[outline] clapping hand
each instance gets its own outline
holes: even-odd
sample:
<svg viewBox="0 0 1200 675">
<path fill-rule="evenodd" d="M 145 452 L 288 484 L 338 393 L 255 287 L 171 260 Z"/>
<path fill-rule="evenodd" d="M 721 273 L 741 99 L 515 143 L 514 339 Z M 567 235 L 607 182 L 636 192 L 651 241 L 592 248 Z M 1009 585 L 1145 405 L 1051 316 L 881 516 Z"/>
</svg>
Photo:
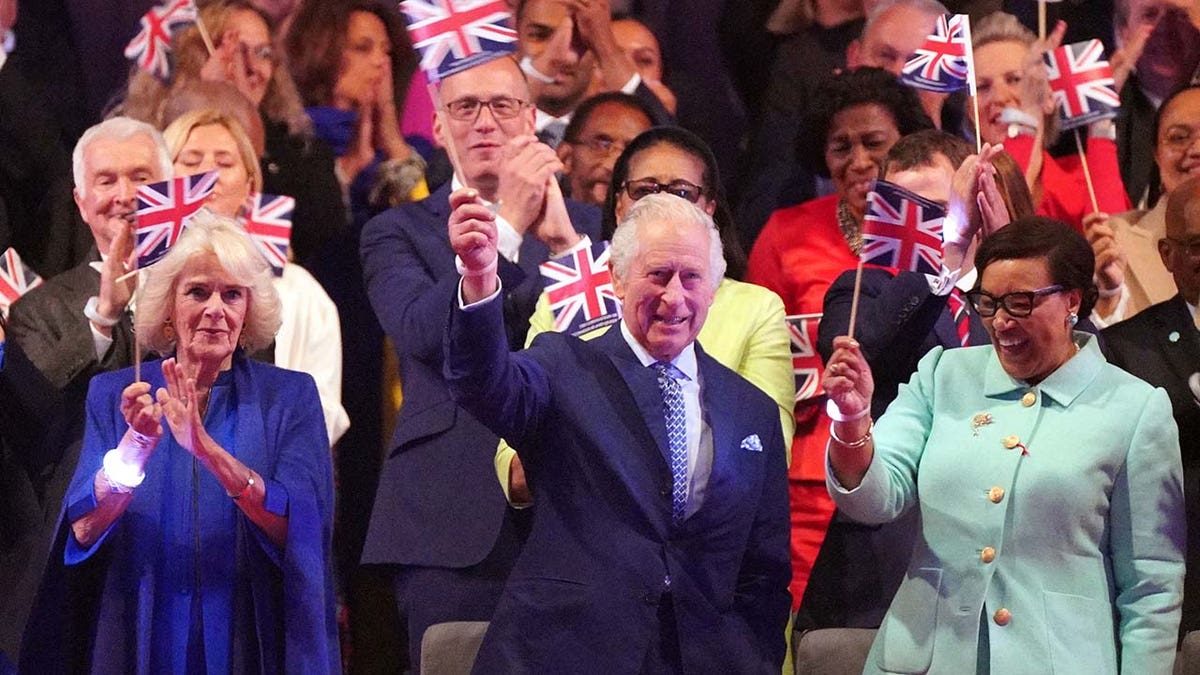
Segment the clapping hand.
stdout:
<svg viewBox="0 0 1200 675">
<path fill-rule="evenodd" d="M 159 388 L 156 393 L 157 401 L 176 441 L 194 455 L 203 450 L 203 441 L 208 437 L 203 425 L 201 414 L 202 402 L 198 394 L 195 373 L 186 373 L 184 367 L 173 358 L 163 361 L 162 369 L 167 388 Z"/>
<path fill-rule="evenodd" d="M 562 170 L 563 166 L 555 151 L 532 135 L 522 135 L 509 139 L 505 144 L 497 194 L 500 215 L 521 235 L 543 217 L 546 209 L 546 197 L 550 184 L 555 181 L 555 174 Z"/>
</svg>

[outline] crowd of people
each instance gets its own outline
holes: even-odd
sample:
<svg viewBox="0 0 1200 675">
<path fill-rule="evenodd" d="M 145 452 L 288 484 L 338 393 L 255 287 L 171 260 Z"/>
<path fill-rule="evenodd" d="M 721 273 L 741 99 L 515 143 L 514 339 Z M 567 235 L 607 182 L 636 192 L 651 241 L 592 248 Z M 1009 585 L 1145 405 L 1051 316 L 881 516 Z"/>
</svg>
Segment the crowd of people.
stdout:
<svg viewBox="0 0 1200 675">
<path fill-rule="evenodd" d="M 425 631 L 441 622 L 489 621 L 474 672 L 789 673 L 792 637 L 820 627 L 878 629 L 864 672 L 1171 672 L 1179 640 L 1200 622 L 1200 517 L 1200 1 L 1168 0 L 1054 3 L 1040 28 L 1036 3 L 1013 0 L 508 0 L 514 47 L 439 78 L 423 72 L 398 3 L 375 0 L 196 0 L 197 18 L 172 31 L 167 76 L 132 65 L 122 54 L 154 0 L 0 0 L 0 243 L 45 280 L 0 308 L 0 672 L 420 672 Z M 860 264 L 873 191 L 882 180 L 945 210 L 937 272 Z M 1043 53 L 1091 37 L 1104 42 L 1121 105 L 1116 115 L 1062 134 Z M 212 192 L 162 260 L 136 272 L 138 187 L 211 171 Z M 898 77 L 941 14 L 970 15 L 975 95 L 917 90 Z M 609 281 L 581 304 L 616 308 L 602 323 L 568 322 L 541 266 L 569 262 Z M 294 198 L 287 261 L 271 259 L 245 230 L 261 198 Z"/>
</svg>

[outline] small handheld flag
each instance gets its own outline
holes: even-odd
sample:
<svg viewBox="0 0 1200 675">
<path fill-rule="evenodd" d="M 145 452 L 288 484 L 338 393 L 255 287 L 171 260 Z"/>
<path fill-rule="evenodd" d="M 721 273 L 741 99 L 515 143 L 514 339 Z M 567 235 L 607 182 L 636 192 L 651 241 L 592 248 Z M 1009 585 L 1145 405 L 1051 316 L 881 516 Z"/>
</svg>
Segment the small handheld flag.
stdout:
<svg viewBox="0 0 1200 675">
<path fill-rule="evenodd" d="M 399 4 L 407 19 L 409 36 L 421 56 L 420 66 L 432 83 L 449 76 L 514 51 L 518 34 L 509 24 L 511 17 L 508 4 L 503 0 L 405 0 Z"/>
<path fill-rule="evenodd" d="M 140 20 L 142 29 L 130 42 L 124 52 L 126 58 L 136 63 L 138 67 L 165 82 L 170 80 L 172 68 L 171 39 L 174 31 L 183 25 L 197 21 L 197 10 L 192 0 L 173 0 L 167 4 L 150 9 Z"/>
<path fill-rule="evenodd" d="M 946 209 L 938 204 L 892 183 L 879 180 L 869 194 L 862 232 L 863 242 L 860 256 L 862 263 L 938 275 L 942 264 L 942 227 Z"/>
<path fill-rule="evenodd" d="M 0 314 L 6 317 L 10 306 L 25 293 L 41 284 L 43 280 L 33 270 L 24 264 L 16 250 L 10 247 L 0 254 Z"/>
<path fill-rule="evenodd" d="M 974 75 L 969 18 L 962 13 L 948 17 L 944 15 L 938 16 L 933 32 L 908 60 L 903 67 L 901 74 L 902 81 L 916 88 L 943 93 L 953 92 L 967 86 L 974 96 Z"/>
<path fill-rule="evenodd" d="M 250 196 L 245 215 L 242 219 L 243 226 L 258 250 L 272 267 L 276 276 L 281 276 L 288 259 L 295 201 L 292 197 L 255 193 Z"/>
<path fill-rule="evenodd" d="M 824 367 L 821 358 L 815 347 L 819 324 L 822 314 L 812 314 L 790 315 L 786 317 L 796 387 L 795 402 L 798 403 L 816 398 L 824 394 L 820 379 Z"/>
<path fill-rule="evenodd" d="M 539 267 L 554 317 L 554 331 L 578 335 L 617 322 L 620 318 L 620 304 L 613 288 L 609 265 L 609 242 L 602 241 L 587 247 L 582 247 L 569 255 L 543 262 Z"/>
<path fill-rule="evenodd" d="M 1110 64 L 1103 59 L 1103 44 L 1098 40 L 1092 40 L 1064 45 L 1045 55 L 1050 87 L 1057 106 L 1061 128 L 1065 130 L 1077 128 L 1099 120 L 1116 118 L 1121 100 L 1116 92 Z"/>
<path fill-rule="evenodd" d="M 160 260 L 177 241 L 189 219 L 201 208 L 214 189 L 220 173 L 216 170 L 139 186 L 137 192 L 137 217 L 135 250 L 137 254 L 137 268 L 144 268 Z"/>
</svg>

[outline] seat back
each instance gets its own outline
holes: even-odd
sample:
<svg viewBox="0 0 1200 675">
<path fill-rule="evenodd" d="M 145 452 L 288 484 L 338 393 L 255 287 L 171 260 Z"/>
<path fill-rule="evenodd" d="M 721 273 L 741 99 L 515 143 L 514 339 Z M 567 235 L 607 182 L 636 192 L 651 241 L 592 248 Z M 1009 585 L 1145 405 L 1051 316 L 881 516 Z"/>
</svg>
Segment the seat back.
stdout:
<svg viewBox="0 0 1200 675">
<path fill-rule="evenodd" d="M 433 625 L 426 629 L 422 639 L 420 672 L 424 675 L 468 675 L 471 671 L 485 633 L 488 627 L 489 622 L 447 622 Z"/>
<path fill-rule="evenodd" d="M 795 649 L 794 663 L 796 675 L 861 675 L 871 646 L 876 633 L 876 629 L 848 628 L 831 628 L 805 631 L 796 633 L 793 640 Z"/>
</svg>

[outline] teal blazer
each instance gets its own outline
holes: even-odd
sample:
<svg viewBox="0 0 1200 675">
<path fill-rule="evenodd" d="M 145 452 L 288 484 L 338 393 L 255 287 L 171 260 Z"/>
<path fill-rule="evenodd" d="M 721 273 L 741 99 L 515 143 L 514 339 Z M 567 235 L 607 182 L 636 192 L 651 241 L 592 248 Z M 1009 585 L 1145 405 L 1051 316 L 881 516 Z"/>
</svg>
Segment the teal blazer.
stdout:
<svg viewBox="0 0 1200 675">
<path fill-rule="evenodd" d="M 829 489 L 839 509 L 866 523 L 887 522 L 913 506 L 920 509 L 922 527 L 904 580 L 877 635 L 864 673 L 913 673 L 1170 673 L 1174 661 L 1184 573 L 1185 522 L 1178 438 L 1167 394 L 1106 363 L 1093 336 L 1075 333 L 1081 351 L 1043 381 L 1032 387 L 1005 374 L 991 346 L 931 351 L 875 426 L 875 454 L 861 485 L 847 492 L 829 475 Z"/>
</svg>

